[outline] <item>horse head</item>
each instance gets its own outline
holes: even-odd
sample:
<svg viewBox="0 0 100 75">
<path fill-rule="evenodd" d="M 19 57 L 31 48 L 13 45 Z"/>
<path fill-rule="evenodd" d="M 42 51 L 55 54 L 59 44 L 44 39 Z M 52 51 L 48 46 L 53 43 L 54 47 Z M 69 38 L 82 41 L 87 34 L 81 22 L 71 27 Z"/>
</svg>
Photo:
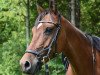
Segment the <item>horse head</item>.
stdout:
<svg viewBox="0 0 100 75">
<path fill-rule="evenodd" d="M 60 34 L 62 32 L 61 29 L 61 16 L 57 11 L 56 9 L 53 1 L 51 1 L 50 4 L 50 6 L 48 10 L 44 10 L 43 8 L 38 5 L 37 4 L 37 9 L 39 14 L 36 20 L 34 27 L 32 29 L 33 37 L 32 35 L 32 40 L 30 44 L 26 50 L 25 54 L 23 56 L 20 61 L 20 64 L 22 68 L 22 71 L 28 74 L 32 74 L 33 75 L 40 70 L 43 63 L 45 63 L 52 58 L 53 58 L 56 52 L 57 49 L 58 51 L 58 47 L 60 49 L 64 48 L 62 47 L 63 48 L 59 47 L 59 46 L 64 45 L 62 40 L 59 41 L 60 43 L 58 46 L 57 42 L 58 44 L 58 39 L 60 39 L 63 37 Z M 59 36 L 58 34 L 59 33 Z"/>
</svg>

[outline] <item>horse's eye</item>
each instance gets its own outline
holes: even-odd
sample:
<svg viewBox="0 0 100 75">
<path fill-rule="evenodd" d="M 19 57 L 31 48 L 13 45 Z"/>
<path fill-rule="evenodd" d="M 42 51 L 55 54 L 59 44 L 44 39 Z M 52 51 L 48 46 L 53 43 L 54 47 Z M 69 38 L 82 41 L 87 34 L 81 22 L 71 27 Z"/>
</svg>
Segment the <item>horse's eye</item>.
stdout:
<svg viewBox="0 0 100 75">
<path fill-rule="evenodd" d="M 44 33 L 47 35 L 52 34 L 50 33 L 54 30 L 52 28 L 48 27 L 47 27 Z"/>
</svg>

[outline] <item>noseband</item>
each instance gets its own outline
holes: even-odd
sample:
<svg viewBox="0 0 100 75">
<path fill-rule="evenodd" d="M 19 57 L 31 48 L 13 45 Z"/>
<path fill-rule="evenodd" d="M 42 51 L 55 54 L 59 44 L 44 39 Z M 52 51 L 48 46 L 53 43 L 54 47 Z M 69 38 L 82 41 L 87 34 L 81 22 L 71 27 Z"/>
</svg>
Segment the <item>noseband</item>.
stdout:
<svg viewBox="0 0 100 75">
<path fill-rule="evenodd" d="M 56 31 L 51 41 L 51 42 L 48 47 L 44 48 L 39 51 L 40 50 L 26 50 L 25 54 L 26 53 L 30 53 L 40 58 L 41 58 L 41 54 L 43 54 L 40 52 L 44 51 L 47 51 L 47 54 L 45 56 L 44 55 L 42 59 L 44 60 L 45 58 L 49 58 L 49 55 L 51 51 L 51 46 L 52 48 L 53 43 L 55 43 L 55 53 L 53 54 L 56 54 L 56 47 L 57 43 L 56 45 L 57 36 L 61 27 L 61 15 L 59 13 L 58 18 L 58 23 L 56 24 L 53 22 L 39 21 L 39 23 L 50 23 L 55 25 L 56 27 Z"/>
</svg>

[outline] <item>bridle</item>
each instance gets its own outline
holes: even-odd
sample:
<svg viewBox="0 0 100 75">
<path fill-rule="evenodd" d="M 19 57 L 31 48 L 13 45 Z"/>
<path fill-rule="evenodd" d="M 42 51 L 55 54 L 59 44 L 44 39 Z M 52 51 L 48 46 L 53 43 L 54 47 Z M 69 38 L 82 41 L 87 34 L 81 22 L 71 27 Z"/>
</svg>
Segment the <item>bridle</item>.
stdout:
<svg viewBox="0 0 100 75">
<path fill-rule="evenodd" d="M 41 49 L 40 51 L 36 50 L 26 50 L 25 53 L 30 53 L 34 55 L 39 58 L 39 62 L 43 62 L 44 63 L 46 61 L 41 61 L 44 60 L 45 58 L 49 58 L 49 57 L 51 50 L 51 49 L 53 45 L 54 42 L 55 46 L 55 50 L 54 54 L 56 55 L 57 51 L 56 52 L 57 46 L 56 48 L 57 44 L 56 41 L 57 43 L 57 37 L 59 32 L 61 28 L 61 16 L 62 15 L 58 14 L 58 23 L 56 25 L 54 22 L 48 21 L 40 21 L 37 23 L 47 23 L 54 24 L 56 27 L 56 31 L 51 41 L 51 42 L 48 47 Z M 96 58 L 95 57 L 95 53 L 92 47 L 92 53 L 93 61 L 93 71 L 94 69 L 93 75 L 95 75 L 95 64 Z M 44 56 L 43 57 L 41 60 L 41 54 L 42 51 L 47 51 L 47 54 Z M 93 47 L 93 43 L 92 40 L 93 42 L 92 38 L 87 37 L 90 39 L 91 43 L 91 44 Z"/>
<path fill-rule="evenodd" d="M 51 42 L 48 47 L 44 48 L 39 51 L 40 50 L 26 50 L 25 53 L 30 53 L 34 55 L 39 58 L 40 62 L 42 62 L 41 60 L 43 59 L 44 60 L 45 58 L 49 58 L 49 57 L 53 43 L 55 43 L 55 50 L 54 54 L 56 54 L 56 44 L 57 46 L 56 42 L 58 34 L 61 28 L 61 16 L 62 15 L 58 14 L 58 23 L 56 25 L 54 22 L 44 21 L 39 21 L 39 23 L 47 23 L 54 24 L 56 27 L 56 31 L 51 41 Z M 47 54 L 45 56 L 44 55 L 42 59 L 41 56 L 41 52 L 43 51 L 47 51 Z M 44 62 L 46 61 L 43 61 L 43 63 Z"/>
</svg>

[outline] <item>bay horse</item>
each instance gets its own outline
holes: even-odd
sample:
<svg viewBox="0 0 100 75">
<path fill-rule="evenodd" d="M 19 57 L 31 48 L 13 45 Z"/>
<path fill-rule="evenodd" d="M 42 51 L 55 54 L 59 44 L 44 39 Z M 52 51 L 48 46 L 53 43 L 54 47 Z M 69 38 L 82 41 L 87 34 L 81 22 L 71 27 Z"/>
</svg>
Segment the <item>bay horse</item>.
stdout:
<svg viewBox="0 0 100 75">
<path fill-rule="evenodd" d="M 51 2 L 50 6 L 48 10 L 44 10 L 43 8 L 39 6 L 37 7 L 39 14 L 38 19 L 37 17 L 35 25 L 32 29 L 32 31 L 33 35 L 32 40 L 30 44 L 26 50 L 25 54 L 23 56 L 20 61 L 20 64 L 22 68 L 22 71 L 30 75 L 34 75 L 41 67 L 42 63 L 45 63 L 50 60 L 50 59 L 55 57 L 55 53 L 59 53 L 63 52 L 66 57 L 67 55 L 69 62 L 70 60 L 70 65 L 66 74 L 67 75 L 100 75 L 100 52 L 95 48 L 93 46 L 92 38 L 88 39 L 86 35 L 81 31 L 70 23 L 69 21 L 59 14 L 59 13 L 56 9 L 54 4 Z"/>
</svg>

